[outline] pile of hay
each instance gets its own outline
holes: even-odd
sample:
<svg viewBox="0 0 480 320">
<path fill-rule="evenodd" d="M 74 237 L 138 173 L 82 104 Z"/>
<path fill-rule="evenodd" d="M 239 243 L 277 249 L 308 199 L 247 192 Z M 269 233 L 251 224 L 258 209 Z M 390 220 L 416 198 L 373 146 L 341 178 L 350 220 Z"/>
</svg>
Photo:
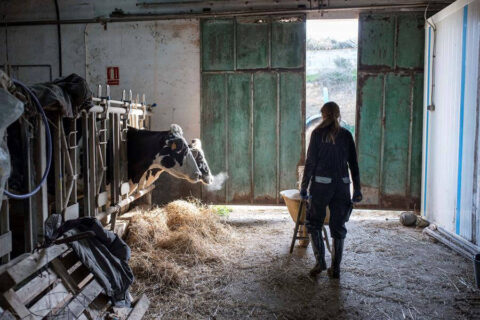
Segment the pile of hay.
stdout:
<svg viewBox="0 0 480 320">
<path fill-rule="evenodd" d="M 173 286 L 178 286 L 187 283 L 192 266 L 222 263 L 226 261 L 228 257 L 227 244 L 232 242 L 232 231 L 230 227 L 221 221 L 220 217 L 206 206 L 202 205 L 198 202 L 178 200 L 170 203 L 162 208 L 155 208 L 149 211 L 145 211 L 133 216 L 130 224 L 127 241 L 132 251 L 130 264 L 138 280 L 148 280 L 150 289 L 162 292 Z"/>
</svg>

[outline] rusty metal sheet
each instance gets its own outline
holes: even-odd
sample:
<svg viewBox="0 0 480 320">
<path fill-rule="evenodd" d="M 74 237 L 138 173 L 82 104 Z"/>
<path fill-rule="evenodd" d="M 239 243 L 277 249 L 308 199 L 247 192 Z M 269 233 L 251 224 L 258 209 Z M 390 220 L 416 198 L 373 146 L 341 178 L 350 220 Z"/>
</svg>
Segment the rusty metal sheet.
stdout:
<svg viewBox="0 0 480 320">
<path fill-rule="evenodd" d="M 253 125 L 254 179 L 254 202 L 261 203 L 275 203 L 277 198 L 277 114 L 277 75 L 270 72 L 254 73 L 254 90 L 253 113 Z"/>
<path fill-rule="evenodd" d="M 414 78 L 412 116 L 412 139 L 411 162 L 410 185 L 410 208 L 420 209 L 421 184 L 422 170 L 422 150 L 423 128 L 423 94 L 424 78 L 422 73 L 414 75 Z"/>
<path fill-rule="evenodd" d="M 219 70 L 234 70 L 234 19 L 209 19 L 201 21 L 201 43 L 202 47 L 201 51 L 202 57 L 202 70 L 206 71 Z"/>
<path fill-rule="evenodd" d="M 202 106 L 201 119 L 201 137 L 204 142 L 204 147 L 205 156 L 214 175 L 222 172 L 226 172 L 226 161 L 225 154 L 226 136 L 225 132 L 226 128 L 226 111 L 227 107 L 226 102 L 227 95 L 226 86 L 226 75 L 222 74 L 204 74 L 202 77 L 202 89 L 201 102 Z M 208 191 L 204 188 L 203 198 L 207 201 L 225 203 L 225 184 L 219 191 Z"/>
<path fill-rule="evenodd" d="M 279 80 L 280 95 L 279 108 L 280 127 L 279 144 L 279 190 L 299 188 L 296 186 L 297 178 L 297 166 L 304 162 L 304 127 L 303 125 L 305 117 L 305 88 L 304 86 L 305 76 L 303 72 L 294 73 L 292 72 L 281 72 Z"/>
<path fill-rule="evenodd" d="M 422 17 L 421 13 L 397 13 L 393 14 L 364 14 L 359 17 L 359 55 L 357 97 L 357 145 L 364 200 L 360 206 L 381 209 L 411 209 L 419 207 L 421 175 L 422 118 L 423 90 L 422 80 L 423 76 L 423 48 L 424 32 L 421 26 Z"/>
<path fill-rule="evenodd" d="M 373 67 L 394 67 L 395 41 L 395 16 L 387 15 L 361 15 L 359 21 L 359 59 L 359 69 L 366 66 Z"/>
<path fill-rule="evenodd" d="M 237 69 L 250 69 L 267 68 L 269 65 L 269 37 L 270 23 L 268 18 L 254 17 L 256 18 L 237 18 L 236 27 L 236 57 Z"/>
<path fill-rule="evenodd" d="M 272 48 L 271 55 L 271 64 L 273 68 L 302 68 L 305 64 L 305 48 L 306 26 L 305 19 L 302 17 L 276 18 L 272 23 L 272 37 L 271 44 Z"/>
<path fill-rule="evenodd" d="M 205 141 L 205 153 L 214 174 L 227 171 L 229 178 L 224 187 L 217 192 L 209 192 L 203 187 L 203 199 L 212 202 L 272 204 L 279 201 L 279 189 L 295 188 L 297 167 L 303 161 L 304 153 L 303 125 L 305 112 L 305 78 L 304 67 L 305 45 L 305 20 L 303 16 L 283 18 L 252 18 L 216 19 L 202 20 L 202 76 L 201 125 L 202 137 Z M 230 57 L 230 46 L 235 49 L 232 63 Z"/>
<path fill-rule="evenodd" d="M 251 83 L 252 75 L 247 73 L 240 74 L 228 74 L 228 127 L 227 158 L 228 162 L 227 199 L 228 202 L 242 203 L 250 203 L 252 198 L 251 189 L 252 158 L 251 141 L 251 92 Z"/>
<path fill-rule="evenodd" d="M 397 19 L 397 28 L 396 59 L 396 64 L 398 68 L 423 68 L 424 64 L 424 26 L 425 24 L 423 16 L 413 15 L 400 15 Z"/>
<path fill-rule="evenodd" d="M 408 173 L 410 146 L 409 146 L 411 103 L 411 88 L 412 82 L 410 76 L 399 75 L 390 73 L 386 77 L 385 89 L 384 126 L 384 135 L 382 177 L 381 191 L 383 196 L 394 196 L 402 199 L 406 197 L 408 181 Z M 390 206 L 386 202 L 385 205 Z"/>
<path fill-rule="evenodd" d="M 380 204 L 380 194 L 379 196 L 382 148 L 382 131 L 383 109 L 383 87 L 384 79 L 383 75 L 367 75 L 359 77 L 358 88 L 357 110 L 358 114 L 357 123 L 357 136 L 356 140 L 358 152 L 358 157 L 364 200 L 361 205 L 371 206 Z"/>
</svg>

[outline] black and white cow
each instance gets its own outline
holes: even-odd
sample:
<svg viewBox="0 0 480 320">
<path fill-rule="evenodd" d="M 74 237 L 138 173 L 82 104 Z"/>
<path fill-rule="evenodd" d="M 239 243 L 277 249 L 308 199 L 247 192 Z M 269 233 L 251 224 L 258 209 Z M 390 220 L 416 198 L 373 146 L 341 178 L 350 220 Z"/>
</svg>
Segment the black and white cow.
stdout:
<svg viewBox="0 0 480 320">
<path fill-rule="evenodd" d="M 144 174 L 149 170 L 157 169 L 165 171 L 174 176 L 195 183 L 202 179 L 202 174 L 188 145 L 184 138 L 182 129 L 177 124 L 172 124 L 169 131 L 158 131 L 140 130 L 129 127 L 127 134 L 127 148 L 128 170 L 128 177 L 134 183 L 138 183 Z"/>
</svg>

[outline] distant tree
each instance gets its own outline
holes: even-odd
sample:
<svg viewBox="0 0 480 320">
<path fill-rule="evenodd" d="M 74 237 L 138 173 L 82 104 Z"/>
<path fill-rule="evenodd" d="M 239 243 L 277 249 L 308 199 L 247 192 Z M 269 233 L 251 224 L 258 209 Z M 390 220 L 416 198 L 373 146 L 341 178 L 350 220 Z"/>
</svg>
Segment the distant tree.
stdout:
<svg viewBox="0 0 480 320">
<path fill-rule="evenodd" d="M 343 57 L 337 57 L 334 59 L 334 63 L 338 68 L 345 69 L 351 69 L 353 66 L 352 62 L 348 59 Z"/>
<path fill-rule="evenodd" d="M 323 39 L 319 40 L 313 39 L 309 38 L 311 39 L 307 39 L 306 46 L 307 50 L 312 50 L 314 51 L 323 50 L 346 49 L 357 48 L 357 42 L 354 40 L 339 41 L 334 39 L 328 38 Z"/>
</svg>

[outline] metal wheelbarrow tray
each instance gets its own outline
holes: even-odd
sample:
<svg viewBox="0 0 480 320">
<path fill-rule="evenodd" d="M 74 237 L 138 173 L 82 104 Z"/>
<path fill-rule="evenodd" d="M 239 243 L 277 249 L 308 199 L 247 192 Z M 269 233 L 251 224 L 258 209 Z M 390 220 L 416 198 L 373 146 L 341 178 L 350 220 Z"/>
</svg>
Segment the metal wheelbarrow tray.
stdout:
<svg viewBox="0 0 480 320">
<path fill-rule="evenodd" d="M 294 222 L 297 223 L 297 217 L 300 216 L 299 223 L 299 227 L 298 232 L 300 233 L 300 237 L 308 237 L 308 233 L 305 225 L 306 211 L 306 205 L 303 205 L 299 216 L 299 212 L 301 201 L 300 193 L 297 189 L 281 190 L 280 194 L 283 198 L 290 214 Z M 325 226 L 329 224 L 330 212 L 327 206 L 327 212 L 322 229 L 323 235 L 328 251 L 331 252 L 331 250 L 327 232 Z M 309 241 L 308 239 L 300 239 L 299 243 L 301 247 L 308 247 Z"/>
</svg>

